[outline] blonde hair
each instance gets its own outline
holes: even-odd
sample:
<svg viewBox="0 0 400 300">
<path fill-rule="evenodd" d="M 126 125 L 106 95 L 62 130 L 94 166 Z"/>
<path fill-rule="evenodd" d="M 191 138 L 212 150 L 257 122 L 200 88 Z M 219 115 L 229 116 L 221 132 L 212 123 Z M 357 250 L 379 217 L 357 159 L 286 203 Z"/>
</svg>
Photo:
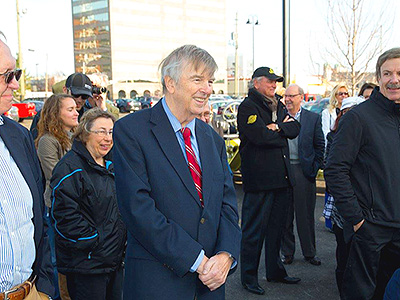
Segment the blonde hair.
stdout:
<svg viewBox="0 0 400 300">
<path fill-rule="evenodd" d="M 339 89 L 344 88 L 345 88 L 347 92 L 349 92 L 348 91 L 347 87 L 343 84 L 337 84 L 333 89 L 330 96 L 329 102 L 328 109 L 330 112 L 337 108 L 341 108 L 337 105 L 339 105 L 339 103 L 336 97 L 336 93 L 337 94 Z"/>
</svg>

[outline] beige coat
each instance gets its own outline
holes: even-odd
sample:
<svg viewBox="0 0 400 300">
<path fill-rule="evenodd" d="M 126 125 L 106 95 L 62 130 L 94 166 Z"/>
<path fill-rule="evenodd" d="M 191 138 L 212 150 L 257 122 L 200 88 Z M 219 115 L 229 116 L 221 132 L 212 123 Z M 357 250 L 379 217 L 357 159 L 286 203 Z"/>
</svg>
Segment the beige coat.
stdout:
<svg viewBox="0 0 400 300">
<path fill-rule="evenodd" d="M 44 196 L 45 203 L 47 207 L 51 207 L 51 190 L 49 186 L 51 177 L 52 176 L 52 172 L 55 166 L 58 162 L 66 153 L 69 149 L 63 152 L 61 145 L 58 141 L 53 135 L 49 134 L 45 134 L 39 140 L 37 152 L 46 181 L 46 187 L 45 191 Z"/>
</svg>

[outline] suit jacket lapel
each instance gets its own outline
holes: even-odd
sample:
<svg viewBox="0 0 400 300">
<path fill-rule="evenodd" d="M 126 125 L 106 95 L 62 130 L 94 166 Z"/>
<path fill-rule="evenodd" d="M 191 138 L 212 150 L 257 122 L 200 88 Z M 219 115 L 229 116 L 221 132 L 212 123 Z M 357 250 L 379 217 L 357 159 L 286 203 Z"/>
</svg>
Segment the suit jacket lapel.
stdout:
<svg viewBox="0 0 400 300">
<path fill-rule="evenodd" d="M 195 188 L 193 180 L 190 173 L 189 168 L 186 162 L 182 152 L 181 148 L 174 132 L 166 114 L 163 109 L 161 101 L 152 109 L 150 120 L 155 126 L 151 129 L 156 138 L 164 154 L 167 158 L 170 163 L 175 170 L 189 192 L 199 205 L 200 206 L 200 202 L 199 197 Z"/>
<path fill-rule="evenodd" d="M 299 150 L 301 148 L 302 140 L 303 135 L 307 127 L 307 114 L 308 112 L 303 108 L 300 114 L 300 121 L 301 127 L 298 139 L 299 146 Z"/>
<path fill-rule="evenodd" d="M 4 125 L 0 126 L 0 135 L 17 165 L 28 185 L 31 191 L 33 197 L 37 192 L 36 188 L 36 183 L 30 168 L 29 157 L 27 157 L 26 148 L 23 144 L 24 140 L 18 133 L 9 126 L 7 126 L 7 122 L 5 122 Z"/>
<path fill-rule="evenodd" d="M 199 151 L 200 159 L 202 167 L 202 186 L 204 202 L 205 207 L 208 205 L 210 197 L 211 189 L 213 182 L 213 161 L 212 159 L 213 155 L 212 151 L 213 147 L 208 143 L 212 140 L 208 132 L 199 126 L 197 126 L 198 120 L 196 120 L 196 134 L 197 142 L 199 147 Z"/>
</svg>

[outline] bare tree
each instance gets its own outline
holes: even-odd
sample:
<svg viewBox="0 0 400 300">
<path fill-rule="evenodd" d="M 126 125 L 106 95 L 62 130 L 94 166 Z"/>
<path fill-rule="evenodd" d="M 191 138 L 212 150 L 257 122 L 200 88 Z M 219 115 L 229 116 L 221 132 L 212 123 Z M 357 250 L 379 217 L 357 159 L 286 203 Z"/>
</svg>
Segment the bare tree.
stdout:
<svg viewBox="0 0 400 300">
<path fill-rule="evenodd" d="M 329 33 L 334 46 L 326 47 L 325 51 L 335 63 L 339 65 L 343 71 L 336 74 L 337 81 L 346 82 L 353 95 L 358 84 L 363 81 L 369 69 L 371 62 L 375 60 L 384 47 L 386 36 L 390 27 L 393 22 L 393 17 L 390 16 L 390 11 L 388 1 L 377 2 L 370 0 L 328 0 L 328 9 L 327 20 Z M 379 11 L 373 10 L 372 3 L 374 3 L 374 7 L 380 7 Z"/>
</svg>

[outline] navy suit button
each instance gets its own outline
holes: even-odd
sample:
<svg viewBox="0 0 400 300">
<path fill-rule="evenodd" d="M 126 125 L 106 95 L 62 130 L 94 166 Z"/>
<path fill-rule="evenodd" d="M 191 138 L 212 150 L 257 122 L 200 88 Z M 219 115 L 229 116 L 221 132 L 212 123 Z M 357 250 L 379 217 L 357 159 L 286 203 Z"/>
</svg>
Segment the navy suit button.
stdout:
<svg viewBox="0 0 400 300">
<path fill-rule="evenodd" d="M 206 220 L 204 219 L 206 218 L 201 218 L 200 223 L 203 224 L 204 224 Z"/>
<path fill-rule="evenodd" d="M 286 155 L 283 155 L 283 158 L 286 158 Z"/>
</svg>

